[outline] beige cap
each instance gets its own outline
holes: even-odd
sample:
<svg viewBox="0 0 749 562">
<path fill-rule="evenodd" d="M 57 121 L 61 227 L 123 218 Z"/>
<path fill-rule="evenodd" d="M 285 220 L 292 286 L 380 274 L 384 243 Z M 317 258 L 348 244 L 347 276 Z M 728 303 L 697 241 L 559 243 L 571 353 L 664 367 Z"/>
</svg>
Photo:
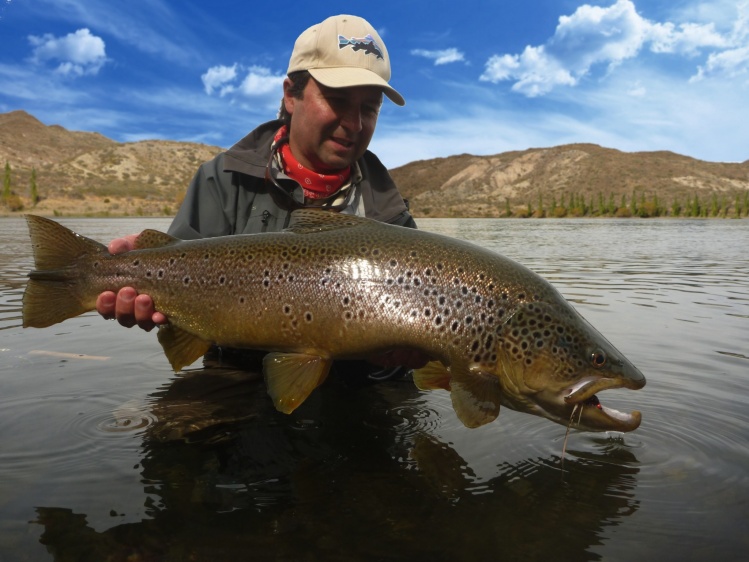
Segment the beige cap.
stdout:
<svg viewBox="0 0 749 562">
<path fill-rule="evenodd" d="M 338 88 L 357 86 L 377 86 L 382 88 L 386 96 L 399 106 L 405 105 L 405 99 L 388 84 L 391 74 L 388 52 L 382 40 L 374 28 L 363 18 L 350 15 L 339 15 L 328 18 L 322 22 L 307 29 L 296 40 L 289 64 L 287 74 L 303 70 L 308 70 L 315 80 L 327 87 Z"/>
</svg>

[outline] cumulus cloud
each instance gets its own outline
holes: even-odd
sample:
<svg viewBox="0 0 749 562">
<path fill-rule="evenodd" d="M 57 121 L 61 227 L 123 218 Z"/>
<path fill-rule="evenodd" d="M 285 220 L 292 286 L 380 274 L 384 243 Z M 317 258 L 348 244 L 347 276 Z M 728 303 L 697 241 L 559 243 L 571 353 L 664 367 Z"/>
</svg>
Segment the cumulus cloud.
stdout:
<svg viewBox="0 0 749 562">
<path fill-rule="evenodd" d="M 434 65 L 440 65 L 464 61 L 464 54 L 455 48 L 449 48 L 442 50 L 433 50 L 415 49 L 411 51 L 412 55 L 434 60 Z"/>
<path fill-rule="evenodd" d="M 86 27 L 62 37 L 56 37 L 51 34 L 45 34 L 41 36 L 29 36 L 28 39 L 33 48 L 32 61 L 36 63 L 51 61 L 59 62 L 56 72 L 63 75 L 72 76 L 96 75 L 107 60 L 104 40 L 92 34 Z"/>
<path fill-rule="evenodd" d="M 709 49 L 713 51 L 709 56 L 708 64 L 700 68 L 699 75 L 739 66 L 742 54 L 740 48 L 747 46 L 747 2 L 739 6 L 740 18 L 731 34 L 720 34 L 713 24 L 654 22 L 639 15 L 632 0 L 618 0 L 609 7 L 585 5 L 579 7 L 572 15 L 560 17 L 554 35 L 543 45 L 526 47 L 522 53 L 495 55 L 489 58 L 480 80 L 489 82 L 514 81 L 512 89 L 529 97 L 544 95 L 559 86 L 575 86 L 595 68 L 603 68 L 610 73 L 624 62 L 637 56 L 644 48 L 655 54 L 666 53 L 694 57 Z"/>
<path fill-rule="evenodd" d="M 700 66 L 697 73 L 692 77 L 691 81 L 697 81 L 707 77 L 719 75 L 734 77 L 749 73 L 749 2 L 742 2 L 738 7 L 738 17 L 735 21 L 729 38 L 727 48 L 721 51 L 710 54 L 705 64 Z"/>
<path fill-rule="evenodd" d="M 229 67 L 221 65 L 209 68 L 201 77 L 205 91 L 210 96 L 214 91 L 218 90 L 221 97 L 234 90 L 234 86 L 230 84 L 236 79 L 237 73 L 237 65 L 236 63 Z"/>
<path fill-rule="evenodd" d="M 220 65 L 209 68 L 201 77 L 205 91 L 210 96 L 216 91 L 220 97 L 232 95 L 248 98 L 266 97 L 274 94 L 274 99 L 280 97 L 285 76 L 281 74 L 275 74 L 268 68 L 257 66 L 244 67 L 235 62 L 232 66 L 226 66 Z"/>
</svg>

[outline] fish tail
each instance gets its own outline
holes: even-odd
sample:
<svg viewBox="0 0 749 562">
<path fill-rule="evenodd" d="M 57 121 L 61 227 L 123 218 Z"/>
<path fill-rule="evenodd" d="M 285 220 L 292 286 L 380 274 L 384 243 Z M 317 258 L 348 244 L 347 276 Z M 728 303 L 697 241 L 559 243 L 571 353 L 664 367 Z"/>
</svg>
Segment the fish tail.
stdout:
<svg viewBox="0 0 749 562">
<path fill-rule="evenodd" d="M 74 266 L 82 257 L 100 254 L 109 255 L 106 246 L 75 233 L 56 222 L 39 216 L 26 215 L 36 269 L 30 272 L 23 299 L 23 327 L 44 328 L 94 309 L 96 295 L 85 295 L 82 269 Z"/>
</svg>

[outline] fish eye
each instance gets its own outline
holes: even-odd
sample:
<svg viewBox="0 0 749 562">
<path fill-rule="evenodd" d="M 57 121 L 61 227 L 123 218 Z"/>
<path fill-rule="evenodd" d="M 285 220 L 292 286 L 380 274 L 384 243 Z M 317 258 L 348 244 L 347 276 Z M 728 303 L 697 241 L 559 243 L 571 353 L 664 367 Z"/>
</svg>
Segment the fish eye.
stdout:
<svg viewBox="0 0 749 562">
<path fill-rule="evenodd" d="M 605 353 L 600 350 L 595 350 L 591 355 L 591 361 L 594 367 L 599 368 L 603 367 L 607 362 L 607 357 Z"/>
</svg>

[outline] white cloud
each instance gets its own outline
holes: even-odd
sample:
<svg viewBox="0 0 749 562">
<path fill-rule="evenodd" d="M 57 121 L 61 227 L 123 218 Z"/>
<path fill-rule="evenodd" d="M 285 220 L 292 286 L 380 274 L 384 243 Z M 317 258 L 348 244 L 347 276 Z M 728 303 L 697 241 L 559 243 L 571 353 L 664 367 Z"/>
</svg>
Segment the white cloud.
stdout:
<svg viewBox="0 0 749 562">
<path fill-rule="evenodd" d="M 29 36 L 28 40 L 33 47 L 32 60 L 37 63 L 48 61 L 59 61 L 60 63 L 56 70 L 59 74 L 77 76 L 97 74 L 106 61 L 105 42 L 99 37 L 95 36 L 85 27 L 63 37 L 55 37 L 51 34 L 46 34 L 42 36 Z"/>
<path fill-rule="evenodd" d="M 747 65 L 744 47 L 748 45 L 749 27 L 747 14 L 749 3 L 738 5 L 739 17 L 731 33 L 719 33 L 713 23 L 692 23 L 654 22 L 639 15 L 632 0 L 618 0 L 609 7 L 582 5 L 571 16 L 561 16 L 554 34 L 545 44 L 538 46 L 527 46 L 521 54 L 503 54 L 490 57 L 479 80 L 496 83 L 510 80 L 514 81 L 512 89 L 531 97 L 546 94 L 558 86 L 575 86 L 596 68 L 603 66 L 609 74 L 627 60 L 637 57 L 644 48 L 656 54 L 667 53 L 695 57 L 708 50 L 714 51 L 708 55 L 708 63 L 699 69 L 700 77 L 712 72 L 746 71 Z"/>
<path fill-rule="evenodd" d="M 232 66 L 226 66 L 220 65 L 209 68 L 201 77 L 205 91 L 209 96 L 218 91 L 220 97 L 232 95 L 238 98 L 265 98 L 271 96 L 274 101 L 280 99 L 282 92 L 282 86 L 285 76 L 281 74 L 274 74 L 270 69 L 260 66 L 251 66 L 246 68 L 235 62 Z M 240 74 L 245 74 L 242 79 Z"/>
<path fill-rule="evenodd" d="M 284 74 L 273 74 L 272 71 L 264 67 L 256 66 L 250 67 L 246 76 L 240 86 L 239 91 L 246 96 L 265 96 L 271 94 L 280 99 L 282 92 L 282 85 L 285 78 Z"/>
<path fill-rule="evenodd" d="M 419 56 L 434 60 L 434 65 L 441 65 L 456 62 L 465 61 L 463 53 L 454 48 L 449 48 L 442 50 L 433 50 L 415 49 L 411 51 L 411 55 Z"/>
<path fill-rule="evenodd" d="M 220 65 L 209 68 L 201 77 L 205 91 L 208 95 L 212 94 L 214 90 L 219 90 L 219 95 L 222 97 L 228 93 L 232 92 L 234 88 L 230 83 L 235 80 L 237 73 L 237 65 L 236 63 L 231 66 L 226 66 Z"/>
</svg>

